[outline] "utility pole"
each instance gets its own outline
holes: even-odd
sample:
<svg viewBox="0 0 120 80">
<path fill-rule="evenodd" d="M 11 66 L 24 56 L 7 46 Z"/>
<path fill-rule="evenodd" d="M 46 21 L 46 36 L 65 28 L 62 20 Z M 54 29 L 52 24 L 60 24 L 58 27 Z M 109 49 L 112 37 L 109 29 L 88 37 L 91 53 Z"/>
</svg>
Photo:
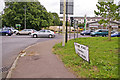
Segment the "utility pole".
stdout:
<svg viewBox="0 0 120 80">
<path fill-rule="evenodd" d="M 24 22 L 25 20 L 24 25 L 25 30 L 26 28 L 26 4 L 25 6 L 25 18 Z"/>
<path fill-rule="evenodd" d="M 64 4 L 63 15 L 63 39 L 62 46 L 65 46 L 65 19 L 66 7 L 66 0 L 64 0 Z"/>
</svg>

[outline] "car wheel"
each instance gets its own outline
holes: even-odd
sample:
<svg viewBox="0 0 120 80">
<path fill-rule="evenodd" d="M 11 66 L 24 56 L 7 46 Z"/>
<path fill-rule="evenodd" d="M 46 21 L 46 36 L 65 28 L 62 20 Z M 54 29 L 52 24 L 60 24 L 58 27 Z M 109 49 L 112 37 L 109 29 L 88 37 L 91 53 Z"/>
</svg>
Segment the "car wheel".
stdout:
<svg viewBox="0 0 120 80">
<path fill-rule="evenodd" d="M 96 38 L 98 35 L 95 35 Z"/>
<path fill-rule="evenodd" d="M 104 35 L 101 36 L 104 37 Z"/>
<path fill-rule="evenodd" d="M 48 37 L 51 38 L 52 38 L 52 37 L 51 33 Z"/>
<path fill-rule="evenodd" d="M 34 33 L 33 38 L 37 38 L 37 35 L 35 34 Z"/>
<path fill-rule="evenodd" d="M 15 34 L 18 35 L 20 35 L 20 33 Z"/>
<path fill-rule="evenodd" d="M 8 36 L 11 36 L 11 34 L 8 34 Z"/>
<path fill-rule="evenodd" d="M 13 32 L 16 33 L 16 31 Z"/>
<path fill-rule="evenodd" d="M 95 37 L 95 35 L 90 35 L 93 37 Z"/>
<path fill-rule="evenodd" d="M 28 33 L 29 36 L 31 33 Z"/>
</svg>

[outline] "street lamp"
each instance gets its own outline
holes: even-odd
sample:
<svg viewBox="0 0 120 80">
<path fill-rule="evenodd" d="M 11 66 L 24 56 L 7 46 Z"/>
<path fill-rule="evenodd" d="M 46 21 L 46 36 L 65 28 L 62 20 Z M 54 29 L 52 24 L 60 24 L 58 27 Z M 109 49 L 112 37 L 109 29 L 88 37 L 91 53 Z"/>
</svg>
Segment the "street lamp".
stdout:
<svg viewBox="0 0 120 80">
<path fill-rule="evenodd" d="M 25 16 L 25 21 L 24 19 L 25 23 L 24 21 L 24 27 L 26 30 L 26 4 L 25 6 L 25 10 L 24 8 Z"/>
</svg>

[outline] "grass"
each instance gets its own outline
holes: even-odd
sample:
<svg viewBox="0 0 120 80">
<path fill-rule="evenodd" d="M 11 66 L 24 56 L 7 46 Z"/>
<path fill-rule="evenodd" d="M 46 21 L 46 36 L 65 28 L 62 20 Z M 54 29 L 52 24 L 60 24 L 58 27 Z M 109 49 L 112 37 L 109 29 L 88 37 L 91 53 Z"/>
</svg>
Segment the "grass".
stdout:
<svg viewBox="0 0 120 80">
<path fill-rule="evenodd" d="M 92 37 L 88 38 L 81 38 L 74 40 L 72 40 L 68 41 L 68 42 L 65 47 L 62 47 L 62 43 L 56 44 L 53 48 L 53 53 L 59 56 L 65 65 L 65 66 L 71 70 L 80 78 L 117 78 L 119 77 L 118 72 L 118 38 L 112 38 L 112 41 L 108 41 L 108 38 L 104 37 Z M 88 46 L 89 48 L 90 64 L 89 63 L 85 61 L 81 58 L 75 53 L 74 42 L 75 42 Z"/>
</svg>

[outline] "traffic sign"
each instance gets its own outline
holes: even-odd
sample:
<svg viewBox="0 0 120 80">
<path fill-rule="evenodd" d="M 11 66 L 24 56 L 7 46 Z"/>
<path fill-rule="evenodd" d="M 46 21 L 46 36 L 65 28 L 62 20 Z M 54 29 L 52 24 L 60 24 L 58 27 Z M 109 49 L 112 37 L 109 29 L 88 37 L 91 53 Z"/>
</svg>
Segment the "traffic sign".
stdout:
<svg viewBox="0 0 120 80">
<path fill-rule="evenodd" d="M 66 0 L 66 7 L 67 7 L 66 11 L 67 9 L 66 14 L 73 15 L 74 9 L 73 10 L 74 5 L 74 1 L 72 0 Z M 65 0 L 60 0 L 60 14 L 63 14 L 64 1 Z"/>
<path fill-rule="evenodd" d="M 16 24 L 16 27 L 21 27 L 21 24 Z"/>
</svg>

